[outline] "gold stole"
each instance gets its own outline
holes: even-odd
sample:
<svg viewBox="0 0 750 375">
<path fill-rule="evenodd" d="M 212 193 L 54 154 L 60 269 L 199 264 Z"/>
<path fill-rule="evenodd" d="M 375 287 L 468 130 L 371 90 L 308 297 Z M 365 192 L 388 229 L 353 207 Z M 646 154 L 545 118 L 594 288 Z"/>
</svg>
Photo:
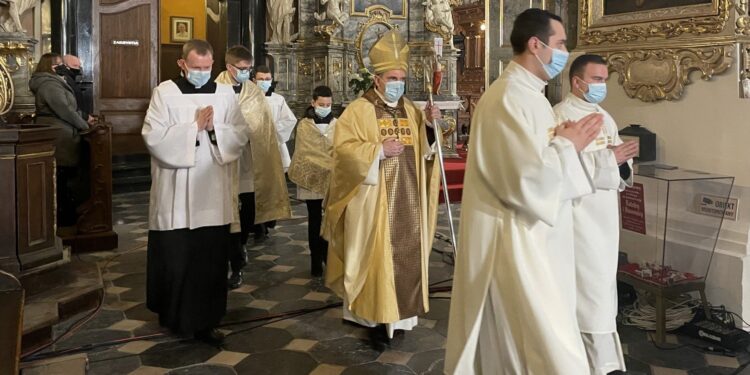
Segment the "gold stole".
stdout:
<svg viewBox="0 0 750 375">
<path fill-rule="evenodd" d="M 262 223 L 274 220 L 291 218 L 291 210 L 283 168 L 279 152 L 275 126 L 272 119 L 271 111 L 264 94 L 254 83 L 248 81 L 243 84 L 239 97 L 239 106 L 245 120 L 251 131 L 250 148 L 253 164 L 255 195 L 255 223 Z M 225 70 L 216 79 L 217 83 L 233 85 L 233 80 L 229 73 Z M 239 177 L 237 174 L 234 185 L 238 193 L 238 181 Z"/>
</svg>

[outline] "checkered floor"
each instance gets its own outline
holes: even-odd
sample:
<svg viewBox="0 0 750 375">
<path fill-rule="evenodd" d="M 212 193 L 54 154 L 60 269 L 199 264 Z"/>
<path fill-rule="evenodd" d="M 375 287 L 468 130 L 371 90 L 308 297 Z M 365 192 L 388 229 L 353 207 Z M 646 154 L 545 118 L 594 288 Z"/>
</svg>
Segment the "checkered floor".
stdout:
<svg viewBox="0 0 750 375">
<path fill-rule="evenodd" d="M 148 199 L 147 192 L 117 195 L 114 200 L 116 230 L 120 236 L 120 248 L 115 251 L 81 255 L 80 260 L 98 262 L 107 288 L 103 308 L 76 333 L 58 342 L 53 349 L 58 351 L 96 344 L 87 349 L 90 362 L 90 374 L 306 374 L 325 375 L 348 374 L 442 374 L 449 301 L 447 292 L 431 300 L 431 312 L 422 317 L 417 328 L 388 342 L 372 339 L 370 330 L 341 322 L 341 308 L 325 308 L 340 300 L 322 285 L 322 280 L 310 278 L 305 206 L 300 202 L 293 202 L 294 219 L 279 223 L 269 239 L 259 244 L 249 243 L 250 264 L 245 268 L 245 285 L 229 293 L 228 312 L 222 328 L 229 335 L 223 347 L 217 348 L 186 338 L 163 334 L 156 316 L 145 307 L 145 276 Z M 687 374 L 750 374 L 750 370 L 736 372 L 748 359 L 707 354 L 682 338 L 671 336 L 670 350 L 658 350 L 647 338 L 646 332 L 624 326 L 620 332 L 627 355 L 628 374 L 678 375 Z M 452 268 L 444 262 L 440 253 L 434 251 L 430 263 L 430 282 L 442 281 L 451 277 Z M 302 309 L 319 309 L 313 312 L 263 321 L 248 322 L 256 318 Z M 78 318 L 55 327 L 57 334 L 63 334 Z M 444 218 L 437 231 L 448 233 L 447 223 Z M 97 346 L 115 340 L 128 341 L 124 344 Z"/>
</svg>

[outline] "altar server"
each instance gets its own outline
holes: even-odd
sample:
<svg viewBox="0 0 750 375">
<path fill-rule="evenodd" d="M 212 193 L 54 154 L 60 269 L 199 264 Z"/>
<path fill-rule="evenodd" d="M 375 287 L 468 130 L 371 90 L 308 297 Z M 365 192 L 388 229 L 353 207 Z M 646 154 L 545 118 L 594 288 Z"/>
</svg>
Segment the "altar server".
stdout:
<svg viewBox="0 0 750 375">
<path fill-rule="evenodd" d="M 197 338 L 213 344 L 220 343 L 224 336 L 216 329 L 226 310 L 227 288 L 227 252 L 233 244 L 229 226 L 236 218 L 235 198 L 232 186 L 232 176 L 236 169 L 235 163 L 248 140 L 249 131 L 238 107 L 233 87 L 210 81 L 213 62 L 213 49 L 206 41 L 192 40 L 183 45 L 182 56 L 178 63 L 182 73 L 181 78 L 163 82 L 154 90 L 142 130 L 142 136 L 151 155 L 152 186 L 150 191 L 148 248 L 147 253 L 147 307 L 159 315 L 159 323 L 177 333 L 192 334 Z"/>
</svg>

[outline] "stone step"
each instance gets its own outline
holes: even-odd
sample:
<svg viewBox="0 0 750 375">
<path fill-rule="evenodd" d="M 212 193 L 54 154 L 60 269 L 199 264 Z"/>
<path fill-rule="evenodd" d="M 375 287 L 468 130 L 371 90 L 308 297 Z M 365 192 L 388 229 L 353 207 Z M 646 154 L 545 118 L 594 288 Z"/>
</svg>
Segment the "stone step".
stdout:
<svg viewBox="0 0 750 375">
<path fill-rule="evenodd" d="M 151 184 L 151 180 L 150 175 L 146 176 L 133 176 L 125 177 L 117 179 L 113 179 L 113 194 L 134 192 L 149 191 Z"/>
<path fill-rule="evenodd" d="M 97 306 L 104 294 L 104 288 L 98 265 L 74 259 L 69 263 L 48 271 L 24 277 L 20 280 L 24 288 L 26 295 L 24 307 L 22 351 L 27 352 L 50 342 L 53 338 L 53 326 L 81 312 L 93 309 Z"/>
<path fill-rule="evenodd" d="M 150 156 L 147 154 L 132 154 L 128 155 L 114 155 L 112 161 L 112 171 L 113 193 L 121 193 L 147 191 L 150 189 L 151 180 L 150 169 Z"/>
</svg>

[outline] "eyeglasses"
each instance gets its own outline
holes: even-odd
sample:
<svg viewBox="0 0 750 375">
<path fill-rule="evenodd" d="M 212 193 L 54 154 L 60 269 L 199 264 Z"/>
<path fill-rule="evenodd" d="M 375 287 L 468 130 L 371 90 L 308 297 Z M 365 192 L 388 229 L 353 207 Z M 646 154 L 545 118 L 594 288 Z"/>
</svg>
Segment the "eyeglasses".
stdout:
<svg viewBox="0 0 750 375">
<path fill-rule="evenodd" d="M 239 71 L 241 71 L 243 72 L 252 70 L 253 69 L 252 65 L 251 67 L 243 68 L 238 67 L 235 65 L 229 64 L 233 67 Z"/>
</svg>

